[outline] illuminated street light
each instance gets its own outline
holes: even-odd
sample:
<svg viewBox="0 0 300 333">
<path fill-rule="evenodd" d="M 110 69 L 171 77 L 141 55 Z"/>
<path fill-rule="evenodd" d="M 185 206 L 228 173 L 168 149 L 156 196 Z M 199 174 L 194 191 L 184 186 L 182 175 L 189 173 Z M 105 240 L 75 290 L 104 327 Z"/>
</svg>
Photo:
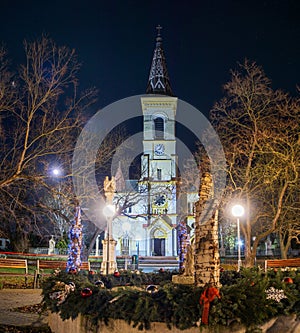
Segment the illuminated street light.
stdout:
<svg viewBox="0 0 300 333">
<path fill-rule="evenodd" d="M 51 170 L 52 177 L 53 176 L 55 178 L 58 183 L 58 190 L 60 193 L 61 189 L 61 178 L 63 171 L 61 168 L 57 167 L 56 167 Z"/>
<path fill-rule="evenodd" d="M 238 267 L 237 271 L 239 272 L 240 271 L 241 263 L 241 252 L 240 235 L 240 223 L 239 218 L 244 215 L 244 207 L 240 205 L 236 205 L 232 207 L 232 215 L 237 218 L 237 229 L 238 247 Z"/>
<path fill-rule="evenodd" d="M 53 175 L 55 176 L 59 176 L 61 174 L 61 170 L 57 168 L 56 168 L 52 170 Z"/>
<path fill-rule="evenodd" d="M 113 204 L 113 199 L 115 194 L 116 186 L 115 178 L 112 176 L 110 180 L 108 176 L 106 176 L 103 184 L 106 200 L 106 205 L 103 209 L 103 214 L 105 215 L 107 222 L 107 234 L 106 239 L 103 240 L 103 260 L 101 266 L 102 271 L 108 275 L 114 273 L 117 268 L 116 258 L 115 251 L 115 247 L 117 243 L 112 237 L 112 221 L 114 217 L 115 213 L 115 207 Z"/>
<path fill-rule="evenodd" d="M 112 237 L 112 221 L 115 214 L 115 206 L 110 204 L 108 204 L 103 208 L 103 213 L 106 218 L 107 222 L 107 233 L 105 241 L 104 239 L 104 243 L 106 246 L 106 253 L 103 253 L 103 258 L 102 267 L 106 274 L 106 275 L 111 274 L 115 271 L 116 267 L 115 252 L 115 242 Z"/>
<path fill-rule="evenodd" d="M 103 212 L 106 218 L 109 219 L 107 218 L 112 218 L 114 216 L 115 212 L 115 207 L 116 206 L 112 205 L 109 204 L 105 206 L 103 210 Z"/>
<path fill-rule="evenodd" d="M 136 269 L 140 268 L 139 267 L 139 254 L 140 246 L 140 242 L 142 238 L 138 233 L 136 236 L 136 247 L 137 251 L 136 258 Z"/>
</svg>

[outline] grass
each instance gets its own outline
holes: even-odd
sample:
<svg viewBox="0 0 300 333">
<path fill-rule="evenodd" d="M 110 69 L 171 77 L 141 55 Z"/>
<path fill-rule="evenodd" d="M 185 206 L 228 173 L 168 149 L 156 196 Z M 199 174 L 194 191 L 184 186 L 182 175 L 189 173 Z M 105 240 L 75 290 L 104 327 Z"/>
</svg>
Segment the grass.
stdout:
<svg viewBox="0 0 300 333">
<path fill-rule="evenodd" d="M 13 275 L 9 276 L 1 276 L 0 274 L 0 289 L 6 288 L 11 289 L 16 289 L 33 288 L 34 280 L 34 276 L 27 276 L 27 277 L 19 275 L 17 276 Z"/>
</svg>

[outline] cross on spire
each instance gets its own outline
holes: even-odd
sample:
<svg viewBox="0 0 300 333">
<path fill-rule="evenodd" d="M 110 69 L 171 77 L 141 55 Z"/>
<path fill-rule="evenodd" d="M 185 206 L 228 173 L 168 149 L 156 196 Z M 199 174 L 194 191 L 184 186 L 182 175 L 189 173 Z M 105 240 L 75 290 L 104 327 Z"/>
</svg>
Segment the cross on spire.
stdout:
<svg viewBox="0 0 300 333">
<path fill-rule="evenodd" d="M 157 36 L 160 36 L 160 30 L 163 28 L 159 25 L 156 27 L 157 31 Z"/>
</svg>

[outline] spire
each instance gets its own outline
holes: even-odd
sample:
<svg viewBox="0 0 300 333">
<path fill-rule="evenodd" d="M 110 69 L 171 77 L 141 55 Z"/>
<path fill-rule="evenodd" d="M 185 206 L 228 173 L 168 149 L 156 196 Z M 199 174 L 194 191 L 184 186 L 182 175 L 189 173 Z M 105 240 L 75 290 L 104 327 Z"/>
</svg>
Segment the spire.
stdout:
<svg viewBox="0 0 300 333">
<path fill-rule="evenodd" d="M 125 182 L 123 174 L 121 167 L 121 162 L 119 161 L 118 169 L 117 169 L 115 177 L 116 185 L 116 190 L 117 192 L 121 192 L 125 190 Z"/>
<path fill-rule="evenodd" d="M 146 91 L 146 94 L 159 94 L 171 96 L 174 96 L 171 87 L 168 73 L 163 49 L 162 44 L 162 40 L 160 32 L 162 28 L 159 24 L 156 28 L 157 30 L 156 45 L 153 56 L 152 63 L 150 71 L 148 83 Z"/>
</svg>

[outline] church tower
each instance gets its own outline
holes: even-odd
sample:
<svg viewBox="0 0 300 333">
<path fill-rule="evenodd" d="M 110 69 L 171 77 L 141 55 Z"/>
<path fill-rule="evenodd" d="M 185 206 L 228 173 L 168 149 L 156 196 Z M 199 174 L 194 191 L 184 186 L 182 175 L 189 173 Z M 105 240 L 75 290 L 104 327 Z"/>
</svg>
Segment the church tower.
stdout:
<svg viewBox="0 0 300 333">
<path fill-rule="evenodd" d="M 138 180 L 124 180 L 120 163 L 115 177 L 117 193 L 115 200 L 119 205 L 126 202 L 125 209 L 115 219 L 113 225 L 113 234 L 117 244 L 116 250 L 118 255 L 132 255 L 137 254 L 139 258 L 152 256 L 177 257 L 178 253 L 177 228 L 180 217 L 178 211 L 178 175 L 175 126 L 178 98 L 174 96 L 171 86 L 164 53 L 161 34 L 161 27 L 158 26 L 155 46 L 145 95 L 140 100 L 140 105 L 143 118 L 143 149 L 141 157 L 141 173 Z M 193 212 L 188 217 L 194 221 Z M 134 192 L 131 185 L 128 190 L 126 186 L 134 184 Z"/>
<path fill-rule="evenodd" d="M 176 234 L 174 229 L 177 225 L 176 204 L 177 159 L 176 152 L 175 121 L 177 106 L 177 99 L 173 94 L 171 87 L 165 59 L 160 31 L 161 27 L 157 27 L 158 33 L 156 39 L 156 45 L 153 56 L 146 93 L 147 96 L 141 98 L 143 117 L 143 154 L 141 158 L 141 176 L 140 185 L 141 189 L 147 192 L 148 221 L 144 226 L 147 231 L 147 235 L 149 240 L 149 246 L 148 250 L 151 255 L 165 256 L 166 255 L 172 256 L 176 255 Z"/>
</svg>

